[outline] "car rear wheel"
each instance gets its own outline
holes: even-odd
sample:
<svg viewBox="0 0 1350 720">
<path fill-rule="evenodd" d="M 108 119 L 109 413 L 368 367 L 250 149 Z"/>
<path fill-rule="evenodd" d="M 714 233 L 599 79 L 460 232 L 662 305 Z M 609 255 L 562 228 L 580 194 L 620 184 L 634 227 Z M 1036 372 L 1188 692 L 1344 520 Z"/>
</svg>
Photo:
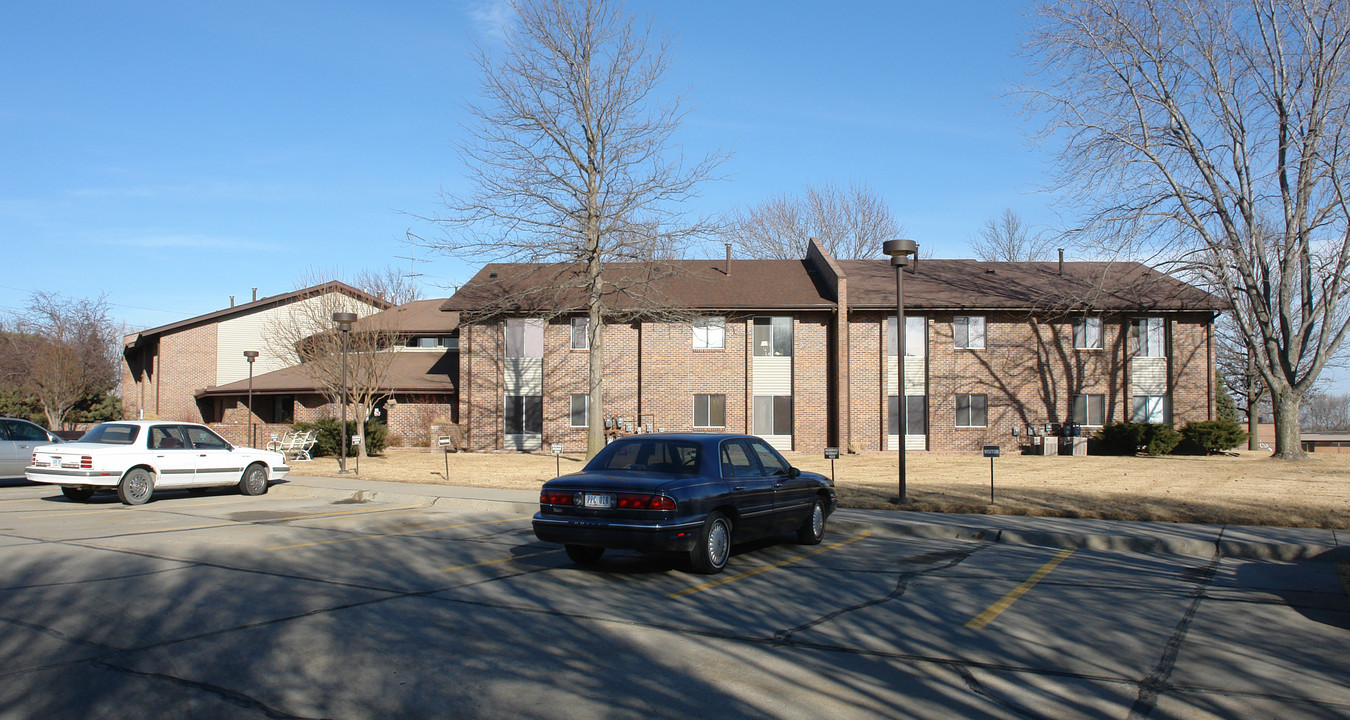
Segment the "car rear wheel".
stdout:
<svg viewBox="0 0 1350 720">
<path fill-rule="evenodd" d="M 576 545 L 570 544 L 565 546 L 566 553 L 571 560 L 576 563 L 582 565 L 590 565 L 599 561 L 604 552 L 604 548 Z"/>
<path fill-rule="evenodd" d="M 730 520 L 719 512 L 714 512 L 707 518 L 699 535 L 698 541 L 690 552 L 691 565 L 694 572 L 700 574 L 714 574 L 719 572 L 725 567 L 731 551 L 732 528 Z"/>
<path fill-rule="evenodd" d="M 94 492 L 92 489 L 79 487 L 62 487 L 62 493 L 68 499 L 75 502 L 84 502 L 90 499 Z"/>
<path fill-rule="evenodd" d="M 153 493 L 154 478 L 151 472 L 143 468 L 135 468 L 126 473 L 118 485 L 117 490 L 119 498 L 123 504 L 132 505 L 140 505 L 148 501 Z"/>
<path fill-rule="evenodd" d="M 266 468 L 258 464 L 253 464 L 246 469 L 238 485 L 241 494 L 251 496 L 262 495 L 268 491 L 268 477 Z"/>
<path fill-rule="evenodd" d="M 798 544 L 813 545 L 819 544 L 823 539 L 825 526 L 825 519 L 824 506 L 818 497 L 813 503 L 810 514 L 796 532 Z"/>
</svg>

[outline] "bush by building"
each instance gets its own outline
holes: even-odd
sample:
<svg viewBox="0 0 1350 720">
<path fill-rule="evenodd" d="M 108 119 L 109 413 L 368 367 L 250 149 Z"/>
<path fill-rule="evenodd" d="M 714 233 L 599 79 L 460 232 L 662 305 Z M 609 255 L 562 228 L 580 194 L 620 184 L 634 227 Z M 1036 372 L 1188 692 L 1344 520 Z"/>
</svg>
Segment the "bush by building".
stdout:
<svg viewBox="0 0 1350 720">
<path fill-rule="evenodd" d="M 1249 434 L 1234 420 L 1220 420 L 1191 422 L 1182 427 L 1181 434 L 1187 444 L 1194 446 L 1206 454 L 1214 454 L 1234 449 L 1246 442 Z"/>
<path fill-rule="evenodd" d="M 314 422 L 304 422 L 293 425 L 293 429 L 299 431 L 318 430 L 315 444 L 310 451 L 311 457 L 336 456 L 342 440 L 341 421 L 333 418 L 323 418 Z M 374 420 L 367 420 L 365 426 L 365 439 L 367 454 L 378 455 L 386 448 L 389 429 L 383 424 Z M 350 438 L 356 434 L 356 420 L 347 420 L 347 434 Z M 347 456 L 352 457 L 358 454 L 355 446 L 349 446 Z"/>
<path fill-rule="evenodd" d="M 1182 440 L 1182 436 L 1169 424 L 1131 423 L 1113 423 L 1105 426 L 1095 436 L 1097 452 L 1108 455 L 1135 455 L 1141 451 L 1152 456 L 1170 453 Z"/>
</svg>

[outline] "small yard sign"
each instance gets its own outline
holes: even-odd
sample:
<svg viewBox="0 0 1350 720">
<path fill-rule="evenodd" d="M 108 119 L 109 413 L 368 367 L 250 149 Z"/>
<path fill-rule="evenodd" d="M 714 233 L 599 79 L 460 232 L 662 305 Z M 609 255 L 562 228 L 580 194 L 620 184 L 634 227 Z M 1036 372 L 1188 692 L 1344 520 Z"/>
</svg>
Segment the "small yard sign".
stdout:
<svg viewBox="0 0 1350 720">
<path fill-rule="evenodd" d="M 1000 457 L 1001 447 L 997 445 L 983 445 L 983 456 L 990 458 L 990 505 L 994 504 L 994 458 Z"/>
</svg>

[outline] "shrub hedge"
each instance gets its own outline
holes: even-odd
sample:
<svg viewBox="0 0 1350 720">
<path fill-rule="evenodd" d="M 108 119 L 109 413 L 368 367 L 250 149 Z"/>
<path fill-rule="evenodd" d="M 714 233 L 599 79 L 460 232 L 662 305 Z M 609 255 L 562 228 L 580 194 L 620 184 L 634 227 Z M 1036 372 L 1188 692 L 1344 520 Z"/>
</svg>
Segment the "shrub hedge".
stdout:
<svg viewBox="0 0 1350 720">
<path fill-rule="evenodd" d="M 292 426 L 293 430 L 301 431 L 318 430 L 315 444 L 309 453 L 314 457 L 325 456 L 336 456 L 341 443 L 341 421 L 333 418 L 323 418 L 313 423 L 297 423 Z M 388 435 L 387 426 L 372 419 L 365 422 L 365 441 L 368 455 L 378 455 L 385 449 Z M 356 420 L 348 420 L 347 425 L 348 438 L 356 434 Z M 356 446 L 350 446 L 347 453 L 348 457 L 357 455 Z"/>
</svg>

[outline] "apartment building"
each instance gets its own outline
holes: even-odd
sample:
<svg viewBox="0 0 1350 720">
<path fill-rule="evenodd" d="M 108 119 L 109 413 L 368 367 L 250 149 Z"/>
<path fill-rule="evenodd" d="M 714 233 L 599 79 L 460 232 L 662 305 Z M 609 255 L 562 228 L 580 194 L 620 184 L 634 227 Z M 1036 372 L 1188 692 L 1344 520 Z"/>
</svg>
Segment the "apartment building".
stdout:
<svg viewBox="0 0 1350 720">
<path fill-rule="evenodd" d="M 1136 263 L 992 263 L 969 260 L 921 260 L 905 271 L 904 358 L 898 356 L 894 269 L 887 260 L 838 261 L 814 241 L 803 260 L 709 260 L 676 262 L 670 272 L 641 286 L 642 302 L 618 303 L 603 332 L 604 414 L 615 432 L 723 431 L 759 434 L 784 451 L 817 452 L 828 445 L 859 451 L 894 449 L 903 436 L 908 449 L 963 452 L 988 444 L 1010 444 L 1031 429 L 1043 432 L 1071 423 L 1089 432 L 1111 421 L 1182 422 L 1213 417 L 1213 323 L 1222 306 L 1218 298 Z M 559 278 L 576 270 L 560 265 L 493 264 L 485 267 L 440 308 L 461 313 L 460 423 L 473 449 L 533 450 L 560 442 L 569 453 L 585 450 L 589 381 L 588 323 L 581 297 L 559 291 Z M 609 266 L 614 279 L 642 277 L 639 266 Z"/>
</svg>

